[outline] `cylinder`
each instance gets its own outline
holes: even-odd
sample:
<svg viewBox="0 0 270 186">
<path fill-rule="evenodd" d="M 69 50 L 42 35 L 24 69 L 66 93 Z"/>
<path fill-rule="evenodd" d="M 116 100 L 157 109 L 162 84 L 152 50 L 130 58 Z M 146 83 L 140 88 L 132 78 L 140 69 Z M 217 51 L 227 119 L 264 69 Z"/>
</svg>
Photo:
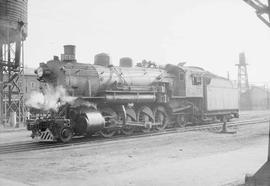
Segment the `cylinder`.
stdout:
<svg viewBox="0 0 270 186">
<path fill-rule="evenodd" d="M 120 58 L 119 66 L 122 67 L 132 67 L 133 66 L 133 62 L 131 58 L 127 57 L 122 57 L 124 58 Z"/>
<path fill-rule="evenodd" d="M 101 114 L 102 113 L 96 112 L 88 112 L 90 113 L 86 113 L 87 120 L 86 118 L 87 123 L 87 127 L 86 129 L 87 133 L 94 133 L 102 129 L 103 127 L 104 129 L 105 124 L 105 120 Z"/>
<path fill-rule="evenodd" d="M 110 64 L 110 56 L 108 54 L 104 53 L 100 53 L 100 54 L 95 55 L 94 60 L 94 64 L 97 65 L 108 67 Z"/>
<path fill-rule="evenodd" d="M 81 132 L 81 133 L 85 133 L 92 134 L 104 128 L 105 124 L 105 120 L 101 114 L 101 113 L 94 111 L 88 111 L 81 115 L 77 121 L 77 127 L 79 127 L 81 128 L 77 130 Z"/>
</svg>

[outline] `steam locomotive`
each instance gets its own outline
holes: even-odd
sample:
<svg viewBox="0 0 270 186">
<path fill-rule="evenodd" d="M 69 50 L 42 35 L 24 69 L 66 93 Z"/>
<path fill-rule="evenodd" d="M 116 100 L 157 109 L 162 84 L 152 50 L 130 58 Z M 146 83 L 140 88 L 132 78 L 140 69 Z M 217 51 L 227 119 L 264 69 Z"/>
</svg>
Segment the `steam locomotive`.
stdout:
<svg viewBox="0 0 270 186">
<path fill-rule="evenodd" d="M 131 58 L 120 58 L 120 66 L 114 66 L 110 64 L 110 58 L 107 54 L 103 53 L 96 55 L 94 59 L 94 64 L 78 63 L 75 58 L 75 46 L 71 45 L 64 45 L 64 52 L 61 56 L 61 60 L 57 57 L 45 63 L 41 63 L 39 68 L 34 72 L 38 75 L 38 80 L 52 87 L 63 86 L 69 95 L 75 98 L 75 101 L 61 105 L 58 111 L 52 111 L 46 116 L 27 121 L 27 128 L 32 131 L 32 137 L 42 141 L 58 140 L 64 142 L 70 141 L 74 135 L 75 136 L 99 134 L 105 137 L 111 137 L 117 133 L 121 132 L 127 135 L 131 134 L 135 131 L 140 131 L 147 132 L 153 130 L 163 130 L 169 127 L 184 127 L 188 124 L 200 124 L 211 121 L 226 120 L 239 116 L 238 101 L 238 89 L 234 87 L 231 81 L 213 74 L 198 67 L 186 66 L 182 64 L 178 65 L 167 64 L 165 67 L 159 67 L 153 63 L 145 61 L 134 66 Z"/>
</svg>

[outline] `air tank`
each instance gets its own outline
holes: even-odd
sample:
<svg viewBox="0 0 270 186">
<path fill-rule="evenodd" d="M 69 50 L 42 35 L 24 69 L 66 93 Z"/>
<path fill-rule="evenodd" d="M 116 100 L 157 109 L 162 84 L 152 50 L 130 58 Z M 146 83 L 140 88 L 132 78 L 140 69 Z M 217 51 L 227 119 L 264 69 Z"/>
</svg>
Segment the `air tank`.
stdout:
<svg viewBox="0 0 270 186">
<path fill-rule="evenodd" d="M 127 57 L 122 57 L 124 58 L 120 58 L 119 66 L 122 67 L 132 67 L 133 66 L 133 62 L 131 58 Z"/>
<path fill-rule="evenodd" d="M 0 33 L 1 37 L 0 38 L 0 42 L 5 44 L 17 41 L 25 40 L 25 39 L 27 35 L 27 6 L 28 0 L 0 0 Z"/>
<path fill-rule="evenodd" d="M 110 65 L 110 56 L 108 54 L 104 53 L 100 53 L 100 54 L 95 55 L 94 60 L 94 64 L 97 65 L 104 66 L 106 67 Z"/>
</svg>

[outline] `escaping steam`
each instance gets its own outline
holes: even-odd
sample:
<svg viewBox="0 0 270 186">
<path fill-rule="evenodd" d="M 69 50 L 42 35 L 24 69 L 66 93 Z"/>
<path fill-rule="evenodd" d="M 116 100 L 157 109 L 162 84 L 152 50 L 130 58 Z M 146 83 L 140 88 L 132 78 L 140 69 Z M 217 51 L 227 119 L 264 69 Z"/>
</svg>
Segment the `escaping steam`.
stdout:
<svg viewBox="0 0 270 186">
<path fill-rule="evenodd" d="M 30 94 L 29 98 L 25 101 L 26 106 L 38 109 L 47 110 L 52 110 L 50 109 L 57 111 L 60 106 L 65 104 L 68 103 L 72 104 L 76 99 L 76 97 L 72 97 L 68 95 L 66 91 L 62 86 L 52 87 L 48 86 L 43 92 L 34 91 Z"/>
</svg>

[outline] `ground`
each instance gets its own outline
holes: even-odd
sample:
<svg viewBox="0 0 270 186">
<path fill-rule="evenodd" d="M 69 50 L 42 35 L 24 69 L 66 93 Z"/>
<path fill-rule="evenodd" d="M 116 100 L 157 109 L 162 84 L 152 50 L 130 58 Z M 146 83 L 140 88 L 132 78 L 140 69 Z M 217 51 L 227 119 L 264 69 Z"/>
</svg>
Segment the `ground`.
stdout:
<svg viewBox="0 0 270 186">
<path fill-rule="evenodd" d="M 143 185 L 147 186 L 152 185 L 214 185 L 236 185 L 244 182 L 245 173 L 253 173 L 266 161 L 267 155 L 268 133 L 269 122 L 262 124 L 250 125 L 238 127 L 236 134 L 220 134 L 214 131 L 202 131 L 182 133 L 131 139 L 125 139 L 100 143 L 92 143 L 61 148 L 25 152 L 0 155 L 0 184 L 17 185 L 23 184 L 30 185 L 111 185 Z M 4 132 L 0 133 L 0 137 L 1 143 L 29 140 L 30 133 L 24 130 L 20 130 L 15 132 Z M 254 117 L 259 115 L 259 113 L 249 113 L 241 115 L 244 118 Z"/>
</svg>

